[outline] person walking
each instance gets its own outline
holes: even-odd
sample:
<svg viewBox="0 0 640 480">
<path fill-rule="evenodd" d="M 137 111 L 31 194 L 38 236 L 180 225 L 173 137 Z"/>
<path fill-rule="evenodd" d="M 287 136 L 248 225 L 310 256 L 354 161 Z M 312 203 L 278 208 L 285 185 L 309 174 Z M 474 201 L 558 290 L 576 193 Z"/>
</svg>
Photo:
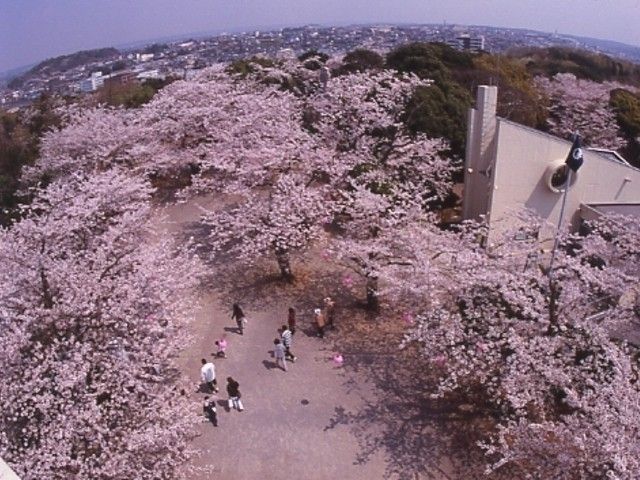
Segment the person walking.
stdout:
<svg viewBox="0 0 640 480">
<path fill-rule="evenodd" d="M 247 322 L 246 318 L 239 304 L 235 303 L 234 302 L 232 310 L 232 317 L 230 317 L 236 321 L 237 328 L 240 335 L 243 335 L 244 326 Z"/>
<path fill-rule="evenodd" d="M 218 427 L 217 414 L 217 409 L 215 405 L 215 400 L 209 398 L 211 397 L 205 396 L 203 404 L 203 413 L 206 418 L 212 423 L 214 427 Z"/>
<path fill-rule="evenodd" d="M 273 340 L 274 346 L 274 357 L 276 361 L 276 365 L 279 365 L 286 373 L 287 369 L 285 355 L 286 351 L 284 346 L 279 338 Z"/>
<path fill-rule="evenodd" d="M 285 349 L 285 359 L 289 358 L 293 364 L 297 357 L 291 352 L 292 338 L 293 334 L 287 325 L 282 325 L 280 333 L 282 343 Z"/>
<path fill-rule="evenodd" d="M 319 338 L 324 338 L 324 330 L 326 323 L 325 318 L 320 308 L 316 308 L 314 311 L 315 321 L 317 327 L 318 333 Z"/>
<path fill-rule="evenodd" d="M 335 316 L 335 303 L 332 298 L 328 296 L 323 300 L 324 306 L 324 311 L 327 327 L 331 328 L 331 330 L 335 330 L 335 322 L 334 324 Z"/>
<path fill-rule="evenodd" d="M 205 359 L 201 359 L 202 366 L 201 369 L 201 379 L 206 389 L 210 392 L 217 392 L 218 390 L 216 377 L 215 370 L 215 365 L 211 362 L 209 362 Z"/>
<path fill-rule="evenodd" d="M 228 401 L 228 405 L 229 409 L 234 408 L 241 412 L 244 408 L 241 399 L 241 394 L 239 390 L 239 383 L 231 377 L 227 377 L 227 387 L 226 387 L 229 398 Z"/>
<path fill-rule="evenodd" d="M 288 312 L 288 322 L 287 320 L 289 330 L 290 330 L 292 335 L 294 335 L 296 330 L 296 315 L 295 310 L 293 307 L 289 307 Z"/>
</svg>

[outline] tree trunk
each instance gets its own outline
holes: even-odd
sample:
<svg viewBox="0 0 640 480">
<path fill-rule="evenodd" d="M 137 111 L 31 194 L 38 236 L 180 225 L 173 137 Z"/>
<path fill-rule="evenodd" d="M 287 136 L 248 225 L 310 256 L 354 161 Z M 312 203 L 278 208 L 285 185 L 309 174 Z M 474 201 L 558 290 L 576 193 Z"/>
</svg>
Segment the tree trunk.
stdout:
<svg viewBox="0 0 640 480">
<path fill-rule="evenodd" d="M 53 308 L 53 298 L 50 290 L 50 286 L 44 268 L 40 267 L 40 275 L 42 290 L 42 296 L 43 304 L 44 308 L 49 309 Z"/>
<path fill-rule="evenodd" d="M 366 288 L 367 308 L 371 311 L 377 312 L 379 308 L 378 283 L 378 277 L 367 277 L 366 282 Z"/>
<path fill-rule="evenodd" d="M 291 269 L 289 254 L 286 249 L 277 249 L 275 253 L 278 264 L 282 278 L 289 282 L 290 282 L 294 279 Z"/>
<path fill-rule="evenodd" d="M 556 283 L 555 280 L 550 280 L 549 287 L 549 325 L 547 331 L 547 335 L 553 336 L 558 333 L 559 329 L 558 308 L 558 300 L 560 292 Z"/>
</svg>

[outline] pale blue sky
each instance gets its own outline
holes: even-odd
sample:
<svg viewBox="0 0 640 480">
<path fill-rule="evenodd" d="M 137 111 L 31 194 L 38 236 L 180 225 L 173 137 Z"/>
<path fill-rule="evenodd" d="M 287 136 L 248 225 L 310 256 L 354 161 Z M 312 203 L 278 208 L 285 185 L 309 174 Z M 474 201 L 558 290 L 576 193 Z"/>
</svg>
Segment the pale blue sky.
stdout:
<svg viewBox="0 0 640 480">
<path fill-rule="evenodd" d="M 448 23 L 506 26 L 596 37 L 640 45 L 640 0 L 0 0 L 0 71 L 40 61 L 46 58 L 85 49 L 118 45 L 154 38 L 215 30 L 236 30 L 244 27 L 285 25 L 387 22 L 420 23 L 439 23 L 446 19 Z"/>
</svg>

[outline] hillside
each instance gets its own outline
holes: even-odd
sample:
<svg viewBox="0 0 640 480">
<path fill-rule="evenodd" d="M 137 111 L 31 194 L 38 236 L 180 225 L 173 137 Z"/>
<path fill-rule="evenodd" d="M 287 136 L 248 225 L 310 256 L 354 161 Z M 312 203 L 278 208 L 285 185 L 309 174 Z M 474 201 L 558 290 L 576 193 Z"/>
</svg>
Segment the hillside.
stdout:
<svg viewBox="0 0 640 480">
<path fill-rule="evenodd" d="M 570 73 L 576 75 L 576 77 L 600 82 L 607 81 L 615 81 L 637 85 L 640 81 L 640 66 L 634 63 L 605 55 L 572 48 L 555 47 L 547 48 L 524 48 L 508 51 L 507 56 L 518 61 L 533 75 L 542 75 L 550 77 L 558 73 Z"/>
<path fill-rule="evenodd" d="M 63 72 L 93 62 L 112 59 L 120 54 L 119 50 L 111 47 L 97 49 L 80 51 L 72 54 L 64 55 L 48 59 L 41 62 L 23 74 L 13 79 L 9 84 L 9 88 L 17 88 L 27 79 L 34 76 L 48 74 L 54 72 Z"/>
</svg>

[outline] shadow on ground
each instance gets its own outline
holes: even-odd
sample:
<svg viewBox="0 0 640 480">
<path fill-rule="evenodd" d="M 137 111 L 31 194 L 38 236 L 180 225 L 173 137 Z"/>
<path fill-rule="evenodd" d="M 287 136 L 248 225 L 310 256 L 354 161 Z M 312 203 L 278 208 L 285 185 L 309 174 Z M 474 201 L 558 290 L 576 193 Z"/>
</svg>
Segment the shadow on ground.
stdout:
<svg viewBox="0 0 640 480">
<path fill-rule="evenodd" d="M 345 351 L 344 377 L 346 386 L 353 389 L 365 380 L 373 386 L 375 394 L 367 396 L 364 407 L 352 412 L 339 406 L 325 429 L 330 430 L 342 425 L 347 426 L 358 440 L 360 452 L 355 460 L 357 464 L 365 463 L 376 453 L 383 452 L 387 459 L 386 477 L 406 479 L 454 479 L 481 478 L 482 459 L 471 453 L 470 444 L 475 441 L 472 431 L 475 418 L 475 413 L 461 411 L 456 404 L 440 399 L 430 398 L 434 390 L 435 378 L 428 363 L 418 355 L 417 348 L 410 347 L 406 351 L 385 353 Z"/>
</svg>

